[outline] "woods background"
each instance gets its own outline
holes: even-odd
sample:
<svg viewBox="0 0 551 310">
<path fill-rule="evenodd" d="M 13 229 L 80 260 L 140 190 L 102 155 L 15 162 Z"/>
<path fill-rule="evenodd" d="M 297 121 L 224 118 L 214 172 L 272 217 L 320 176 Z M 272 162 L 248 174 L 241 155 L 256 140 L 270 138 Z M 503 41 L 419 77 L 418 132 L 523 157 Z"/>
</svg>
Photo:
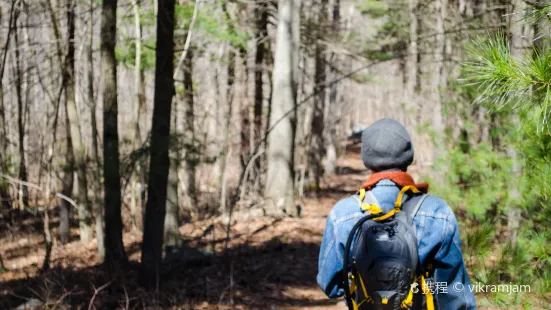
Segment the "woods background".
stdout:
<svg viewBox="0 0 551 310">
<path fill-rule="evenodd" d="M 477 70 L 465 71 L 465 64 L 473 64 L 482 46 L 474 43 L 500 32 L 511 55 L 519 57 L 544 55 L 549 45 L 548 4 L 517 0 L 369 0 L 191 1 L 62 0 L 12 0 L 0 2 L 0 194 L 2 198 L 2 270 L 7 286 L 6 308 L 25 302 L 15 297 L 27 283 L 20 279 L 58 278 L 68 266 L 54 254 L 80 242 L 90 254 L 88 266 L 105 262 L 103 282 L 92 276 L 81 280 L 92 284 L 83 297 L 67 298 L 61 287 L 50 288 L 53 294 L 35 296 L 43 305 L 62 304 L 114 308 L 119 299 L 99 298 L 97 288 L 106 283 L 121 288 L 123 279 L 134 272 L 144 286 L 160 286 L 160 274 L 169 256 L 186 266 L 197 257 L 227 257 L 238 224 L 270 219 L 297 218 L 299 228 L 310 203 L 330 206 L 339 197 L 323 200 L 338 175 L 347 175 L 347 157 L 360 130 L 382 117 L 392 117 L 405 125 L 414 140 L 415 160 L 410 170 L 417 178 L 431 179 L 435 193 L 446 199 L 460 219 L 467 263 L 472 279 L 485 283 L 535 283 L 531 296 L 484 293 L 482 306 L 546 307 L 549 303 L 551 254 L 545 216 L 550 214 L 546 176 L 550 176 L 549 135 L 538 120 L 528 117 L 530 110 L 498 105 L 489 97 L 509 94 L 485 94 L 476 84 Z M 125 305 L 150 305 L 200 308 L 198 295 L 182 293 L 183 297 L 134 297 Z M 214 293 L 204 300 L 207 304 L 232 305 L 235 299 Z M 16 261 L 36 248 L 44 251 L 23 269 Z M 353 193 L 361 181 L 343 178 L 347 188 L 340 191 Z M 142 246 L 141 259 L 128 248 L 135 241 Z M 209 243 L 210 231 L 223 241 Z M 16 255 L 23 239 L 29 249 Z M 143 262 L 139 268 L 127 263 L 129 255 L 131 262 Z M 233 273 L 233 263 L 221 269 Z M 115 288 L 107 295 L 121 297 Z M 255 306 L 254 302 L 242 301 L 243 305 Z M 361 166 L 355 173 L 368 173 Z"/>
</svg>

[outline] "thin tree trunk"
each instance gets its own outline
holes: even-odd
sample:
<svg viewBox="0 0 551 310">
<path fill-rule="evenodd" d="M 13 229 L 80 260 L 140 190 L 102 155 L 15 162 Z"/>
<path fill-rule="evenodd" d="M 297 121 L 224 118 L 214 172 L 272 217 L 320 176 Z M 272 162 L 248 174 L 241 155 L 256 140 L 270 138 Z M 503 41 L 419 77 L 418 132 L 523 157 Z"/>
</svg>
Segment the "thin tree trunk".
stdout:
<svg viewBox="0 0 551 310">
<path fill-rule="evenodd" d="M 159 0 L 158 5 L 156 59 L 154 105 L 151 135 L 151 145 L 148 194 L 144 227 L 142 250 L 141 283 L 158 286 L 160 278 L 160 273 L 162 254 L 163 237 L 168 178 L 170 165 L 169 156 L 171 113 L 172 98 L 174 94 L 173 64 L 174 42 L 174 0 Z"/>
<path fill-rule="evenodd" d="M 179 157 L 179 150 L 173 148 L 173 150 L 169 151 L 170 157 L 167 192 L 166 209 L 166 213 L 164 223 L 164 242 L 165 248 L 172 247 L 179 247 L 181 243 L 181 240 L 179 232 L 180 223 L 179 218 L 179 212 L 178 189 L 179 184 L 178 175 L 178 170 L 180 162 Z M 175 103 L 173 106 L 173 120 L 172 129 L 173 133 L 177 133 L 177 122 L 179 118 L 178 111 L 178 107 Z"/>
<path fill-rule="evenodd" d="M 187 193 L 192 205 L 189 207 L 192 209 L 197 208 L 198 202 L 196 188 L 196 177 L 197 155 L 194 120 L 195 118 L 195 108 L 193 84 L 193 51 L 191 47 L 183 61 L 182 71 L 183 69 L 183 82 L 185 107 L 184 126 L 184 139 L 189 148 L 184 151 L 184 160 L 185 182 Z"/>
<path fill-rule="evenodd" d="M 66 105 L 68 124 L 70 131 L 70 138 L 72 141 L 74 153 L 75 163 L 78 185 L 78 213 L 80 233 L 80 242 L 87 243 L 93 239 L 93 221 L 90 203 L 88 197 L 87 164 L 87 158 L 86 149 L 82 137 L 82 133 L 78 117 L 79 112 L 77 108 L 75 86 L 76 86 L 75 75 L 75 0 L 67 2 L 68 47 L 66 62 L 67 66 L 66 71 L 67 76 L 66 95 Z"/>
<path fill-rule="evenodd" d="M 246 169 L 246 166 L 249 160 L 252 156 L 251 152 L 253 151 L 250 146 L 250 133 L 251 129 L 250 112 L 250 107 L 248 95 L 248 79 L 247 56 L 247 51 L 244 49 L 240 49 L 239 56 L 242 64 L 243 70 L 243 81 L 240 83 L 243 87 L 242 98 L 240 98 L 240 113 L 241 125 L 240 140 L 241 144 L 240 153 L 240 157 L 241 169 Z"/>
<path fill-rule="evenodd" d="M 16 76 L 15 84 L 17 97 L 17 105 L 18 117 L 17 121 L 18 125 L 18 137 L 19 157 L 20 161 L 19 166 L 19 179 L 25 183 L 27 180 L 27 174 L 25 148 L 25 123 L 24 121 L 26 108 L 24 105 L 22 95 L 22 77 L 23 73 L 21 67 L 21 61 L 19 35 L 18 36 L 17 18 L 21 11 L 17 10 L 14 22 L 14 38 L 15 48 Z M 27 186 L 20 185 L 19 196 L 20 208 L 24 208 L 29 206 L 29 194 Z"/>
<path fill-rule="evenodd" d="M 104 240 L 105 236 L 104 231 L 104 222 L 102 202 L 101 183 L 101 169 L 102 167 L 99 152 L 98 138 L 97 121 L 97 105 L 94 96 L 94 64 L 93 60 L 94 28 L 94 0 L 90 1 L 88 30 L 89 32 L 89 43 L 87 49 L 88 75 L 87 95 L 90 106 L 92 149 L 94 161 L 93 180 L 94 195 L 92 199 L 95 213 L 95 225 L 98 255 L 102 260 L 105 256 L 105 247 Z"/>
<path fill-rule="evenodd" d="M 326 153 L 324 134 L 326 97 L 326 69 L 325 48 L 324 43 L 321 42 L 325 35 L 325 30 L 327 18 L 327 0 L 321 0 L 317 18 L 318 24 L 316 32 L 315 55 L 315 61 L 314 92 L 315 92 L 311 126 L 311 136 L 309 148 L 309 163 L 311 166 L 310 184 L 314 186 L 316 192 L 320 190 L 321 177 L 324 175 L 323 166 L 323 159 Z"/>
<path fill-rule="evenodd" d="M 283 212 L 290 216 L 298 216 L 298 210 L 294 203 L 294 143 L 296 127 L 297 86 L 298 64 L 298 53 L 300 37 L 300 13 L 300 0 L 279 0 L 278 9 L 279 18 L 276 37 L 276 47 L 273 77 L 273 92 L 270 121 L 271 131 L 268 137 L 268 168 L 265 195 L 267 211 Z"/>
<path fill-rule="evenodd" d="M 132 4 L 133 5 L 134 23 L 136 39 L 135 40 L 136 48 L 134 74 L 134 81 L 136 100 L 137 104 L 135 124 L 135 129 L 134 146 L 136 149 L 141 147 L 142 143 L 142 138 L 141 125 L 142 119 L 145 115 L 146 98 L 145 97 L 145 87 L 143 82 L 144 72 L 141 61 L 141 45 L 142 29 L 140 19 L 140 4 L 134 0 Z M 133 195 L 137 195 L 141 212 L 143 212 L 145 207 L 145 200 L 146 166 L 146 159 L 142 157 L 138 160 L 136 172 L 137 173 L 138 181 L 141 186 L 137 186 L 136 180 L 133 184 L 134 191 Z M 133 225 L 137 228 L 137 210 L 135 210 L 132 215 L 133 219 Z M 136 197 L 134 197 L 134 209 L 137 209 Z"/>
<path fill-rule="evenodd" d="M 103 112 L 104 172 L 104 197 L 105 219 L 105 262 L 112 271 L 119 270 L 114 268 L 126 263 L 127 259 L 122 239 L 121 196 L 119 149 L 118 125 L 117 120 L 118 113 L 117 92 L 117 65 L 115 56 L 117 9 L 117 0 L 103 0 L 102 5 L 101 34 L 101 76 L 103 80 Z"/>
<path fill-rule="evenodd" d="M 3 78 L 6 66 L 6 61 L 10 43 L 11 36 L 15 27 L 14 23 L 16 19 L 16 4 L 17 0 L 12 0 L 11 7 L 9 12 L 8 31 L 4 47 L 0 65 L 0 131 L 0 170 L 4 172 L 8 172 L 9 162 L 7 133 L 5 112 L 4 93 L 4 87 Z M 4 180 L 0 180 L 0 198 L 3 206 L 9 208 L 11 199 L 8 189 L 8 183 Z"/>
<path fill-rule="evenodd" d="M 233 87 L 235 79 L 235 51 L 231 47 L 229 50 L 228 57 L 227 78 L 226 99 L 228 107 L 228 112 L 226 116 L 225 128 L 227 128 L 224 134 L 224 137 L 222 141 L 222 152 L 219 159 L 220 162 L 219 167 L 220 171 L 219 176 L 220 179 L 218 184 L 221 186 L 220 197 L 220 212 L 223 213 L 227 211 L 227 195 L 226 188 L 224 183 L 225 181 L 227 165 L 229 158 L 229 138 L 230 132 L 229 132 L 233 111 Z"/>
<path fill-rule="evenodd" d="M 64 89 L 66 98 L 68 98 L 68 91 L 67 86 L 70 78 L 67 71 L 70 67 L 67 61 L 70 58 L 63 59 L 63 52 L 61 44 L 62 39 L 57 15 L 58 3 L 56 0 L 50 0 L 47 4 L 53 31 L 56 50 L 56 57 L 59 63 L 62 78 L 61 83 L 56 100 L 56 119 L 54 123 L 54 130 L 57 130 L 57 115 Z M 65 162 L 64 172 L 62 180 L 62 194 L 68 197 L 72 196 L 74 181 L 74 173 L 75 161 L 73 147 L 67 114 L 67 103 L 64 107 L 67 125 L 66 130 L 67 142 L 65 157 Z M 59 228 L 60 240 L 62 244 L 69 242 L 70 232 L 70 212 L 71 206 L 66 200 L 60 200 L 60 215 Z M 54 132 L 54 140 L 49 152 L 53 152 L 55 140 L 55 131 Z M 54 158 L 52 153 L 49 157 L 49 167 L 51 167 L 51 160 Z"/>
<path fill-rule="evenodd" d="M 266 1 L 257 1 L 255 5 L 255 40 L 257 40 L 255 58 L 254 96 L 254 109 L 253 113 L 254 117 L 252 136 L 251 138 L 255 146 L 261 142 L 262 132 L 263 132 L 262 123 L 262 116 L 264 97 L 264 93 L 263 89 L 264 85 L 263 81 L 265 57 L 266 52 L 271 52 L 267 49 L 269 40 L 267 27 L 268 25 L 268 10 Z M 261 173 L 261 161 L 257 160 L 254 164 L 254 168 L 251 177 L 252 180 L 256 180 Z M 251 154 L 253 157 L 255 154 Z"/>
<path fill-rule="evenodd" d="M 507 227 L 509 235 L 510 245 L 515 246 L 517 241 L 521 218 L 521 209 L 519 205 L 521 197 L 520 191 L 518 187 L 518 182 L 511 182 L 508 195 L 510 204 L 507 209 Z M 522 50 L 524 45 L 523 26 L 522 22 L 518 22 L 518 17 L 512 18 L 512 16 L 510 21 L 511 43 L 511 56 L 518 59 L 522 54 Z M 506 149 L 507 155 L 511 158 L 512 166 L 513 178 L 520 179 L 522 174 L 522 169 L 517 152 L 513 144 L 509 144 Z M 527 5 L 521 0 L 513 0 L 512 13 L 520 13 L 524 11 Z M 519 130 L 520 126 L 520 122 L 519 115 L 515 113 L 511 118 L 512 124 L 512 130 Z"/>
<path fill-rule="evenodd" d="M 53 245 L 52 240 L 50 225 L 49 210 L 49 202 L 50 192 L 51 191 L 47 190 L 46 198 L 47 196 L 46 204 L 44 207 L 44 211 L 43 226 L 45 241 L 45 253 L 41 271 L 42 272 L 49 270 L 51 257 L 52 245 Z"/>
<path fill-rule="evenodd" d="M 66 161 L 66 166 L 64 170 L 64 174 L 62 180 L 62 194 L 70 198 L 72 195 L 74 183 L 74 172 L 75 162 L 73 144 L 69 128 L 67 125 L 66 129 L 67 143 L 65 159 Z M 60 239 L 63 244 L 69 242 L 70 232 L 70 214 L 71 204 L 64 199 L 60 200 L 60 221 L 59 225 L 60 233 Z M 65 105 L 65 109 L 66 123 L 69 124 L 67 109 L 67 105 Z M 53 144 L 52 146 L 52 152 L 53 150 Z"/>
<path fill-rule="evenodd" d="M 442 115 L 442 88 L 445 87 L 445 67 L 444 69 L 446 37 L 445 36 L 445 20 L 447 13 L 446 11 L 447 7 L 447 0 L 435 0 L 436 12 L 436 34 L 435 67 L 435 71 L 433 77 L 433 90 L 435 94 L 435 103 L 436 105 L 433 110 L 432 122 L 433 127 L 437 134 L 442 134 L 444 129 Z M 437 153 L 433 160 L 436 160 L 438 155 Z"/>
<path fill-rule="evenodd" d="M 227 96 L 231 106 L 233 99 L 234 91 L 233 87 L 235 82 L 236 68 L 236 55 L 235 51 L 239 51 L 239 58 L 241 58 L 244 69 L 245 80 L 243 84 L 247 87 L 248 72 L 247 71 L 247 60 L 246 62 L 247 53 L 246 49 L 241 45 L 237 45 L 230 41 L 231 45 L 228 66 L 228 83 Z M 249 117 L 249 107 L 247 99 L 247 91 L 244 91 L 245 96 L 241 100 L 240 114 L 241 118 L 241 130 L 240 134 L 241 146 L 241 150 L 240 159 L 241 169 L 245 169 L 251 150 L 249 147 L 249 128 L 250 124 Z M 227 7 L 227 2 L 222 2 L 222 9 L 228 22 L 229 33 L 233 34 L 237 33 L 235 25 Z M 224 155 L 223 169 L 225 171 L 228 159 L 228 156 Z M 227 148 L 224 153 L 228 152 Z M 231 114 L 229 114 L 229 118 L 231 118 Z"/>
<path fill-rule="evenodd" d="M 180 223 L 179 216 L 178 193 L 178 158 L 170 158 L 170 169 L 168 177 L 167 197 L 166 204 L 166 213 L 164 223 L 164 243 L 165 247 L 179 247 L 181 243 L 181 240 L 179 232 Z M 174 157 L 177 152 L 174 152 Z"/>
<path fill-rule="evenodd" d="M 337 101 L 338 91 L 338 84 L 332 84 L 329 88 L 329 99 L 327 104 L 328 108 L 326 113 L 327 117 L 325 122 L 326 124 L 326 152 L 325 175 L 329 175 L 334 174 L 336 170 L 337 152 L 337 127 L 340 120 L 340 106 Z M 332 29 L 336 36 L 340 33 L 340 0 L 335 0 L 332 11 Z M 329 80 L 335 80 L 338 76 L 338 72 L 334 67 L 339 65 L 339 56 L 335 53 L 331 53 L 330 60 L 334 65 L 329 68 Z"/>
<path fill-rule="evenodd" d="M 419 87 L 419 79 L 418 56 L 418 19 L 417 15 L 418 5 L 418 0 L 408 0 L 409 23 L 409 32 L 410 40 L 408 49 L 407 72 L 407 80 L 406 87 L 408 96 L 413 96 L 416 91 Z"/>
</svg>

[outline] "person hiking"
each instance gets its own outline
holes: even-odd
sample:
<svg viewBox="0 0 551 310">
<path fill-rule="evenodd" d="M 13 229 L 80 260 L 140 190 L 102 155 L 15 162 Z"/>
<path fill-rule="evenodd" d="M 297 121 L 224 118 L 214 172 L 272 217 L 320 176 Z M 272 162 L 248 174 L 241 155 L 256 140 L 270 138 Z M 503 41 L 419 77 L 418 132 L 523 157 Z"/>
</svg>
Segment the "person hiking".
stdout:
<svg viewBox="0 0 551 310">
<path fill-rule="evenodd" d="M 445 201 L 435 196 L 427 194 L 428 184 L 415 184 L 412 177 L 406 172 L 414 157 L 414 151 L 408 131 L 395 120 L 386 118 L 377 121 L 363 131 L 361 154 L 363 163 L 372 173 L 356 194 L 337 202 L 328 216 L 319 254 L 317 282 L 328 297 L 335 298 L 345 295 L 348 307 L 354 309 L 476 309 L 474 294 L 470 289 L 470 281 L 464 264 L 458 225 L 454 214 Z"/>
</svg>

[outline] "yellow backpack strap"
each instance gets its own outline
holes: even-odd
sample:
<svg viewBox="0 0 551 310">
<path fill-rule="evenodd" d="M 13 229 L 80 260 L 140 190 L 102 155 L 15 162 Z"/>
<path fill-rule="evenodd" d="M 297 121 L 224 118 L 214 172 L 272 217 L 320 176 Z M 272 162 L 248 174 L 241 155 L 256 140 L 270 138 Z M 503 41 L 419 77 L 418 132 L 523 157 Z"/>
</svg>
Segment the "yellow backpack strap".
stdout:
<svg viewBox="0 0 551 310">
<path fill-rule="evenodd" d="M 379 207 L 379 203 L 374 195 L 371 191 L 367 191 L 365 188 L 361 188 L 358 193 L 359 195 L 359 205 L 361 210 L 365 212 L 369 211 L 368 215 L 369 214 L 375 214 L 382 213 L 382 209 Z"/>
<path fill-rule="evenodd" d="M 351 273 L 349 273 L 350 285 L 350 295 L 354 295 L 356 291 L 356 284 L 354 275 Z"/>
<path fill-rule="evenodd" d="M 413 291 L 410 285 L 410 289 L 408 295 L 406 299 L 402 301 L 401 306 L 402 308 L 407 309 L 412 306 L 413 302 Z M 416 282 L 417 281 L 415 278 L 412 284 Z"/>
<path fill-rule="evenodd" d="M 394 204 L 396 212 L 399 212 L 401 208 L 403 201 L 403 196 L 407 191 L 411 191 L 416 194 L 421 192 L 413 185 L 407 185 L 409 186 L 404 186 L 400 191 L 396 200 Z"/>
<path fill-rule="evenodd" d="M 434 310 L 434 299 L 432 293 L 428 287 L 426 283 L 425 279 L 423 275 L 421 275 L 421 285 L 424 295 L 425 293 L 426 299 L 427 310 Z"/>
<path fill-rule="evenodd" d="M 416 194 L 421 192 L 414 186 L 410 185 L 408 186 L 404 186 L 400 191 L 396 200 L 394 204 L 394 209 L 382 216 L 372 219 L 375 221 L 381 221 L 389 218 L 393 216 L 397 213 L 401 211 L 401 207 L 403 202 L 403 196 L 407 191 L 411 191 Z M 370 209 L 372 214 L 377 214 L 383 211 L 376 205 L 374 206 L 370 205 L 365 207 Z M 370 194 L 375 199 L 374 195 L 370 192 L 368 192 L 368 196 Z M 360 197 L 362 197 L 362 192 L 360 190 Z M 365 197 L 365 191 L 364 189 L 363 194 Z M 362 209 L 367 210 L 363 206 Z M 363 205 L 360 203 L 361 207 Z"/>
<path fill-rule="evenodd" d="M 381 221 L 387 219 L 396 214 L 400 210 L 393 209 L 393 210 L 389 212 L 382 216 L 375 218 L 372 219 L 375 221 Z"/>
<path fill-rule="evenodd" d="M 359 191 L 359 200 L 360 204 L 362 203 L 364 199 L 366 194 L 366 190 L 365 188 L 361 188 Z"/>
</svg>

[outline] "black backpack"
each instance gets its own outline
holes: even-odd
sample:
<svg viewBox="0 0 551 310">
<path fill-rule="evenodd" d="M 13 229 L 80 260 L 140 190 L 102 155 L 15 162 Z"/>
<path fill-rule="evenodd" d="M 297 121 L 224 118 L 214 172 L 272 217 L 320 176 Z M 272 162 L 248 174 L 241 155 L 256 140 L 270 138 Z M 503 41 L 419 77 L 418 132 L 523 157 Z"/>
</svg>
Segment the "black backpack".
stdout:
<svg viewBox="0 0 551 310">
<path fill-rule="evenodd" d="M 416 228 L 413 219 L 427 195 L 421 193 L 413 186 L 404 186 L 401 191 L 395 203 L 395 208 L 390 212 L 383 214 L 374 195 L 370 191 L 360 190 L 360 206 L 367 214 L 356 223 L 349 235 L 345 249 L 343 271 L 344 286 L 346 301 L 350 310 L 422 309 L 435 309 L 431 291 L 425 290 L 426 286 L 422 268 L 420 268 L 417 250 Z M 403 194 L 409 191 L 414 194 L 402 204 Z M 352 264 L 349 263 L 350 252 L 353 241 Z M 347 267 L 351 265 L 351 273 Z M 418 285 L 424 290 L 419 291 Z"/>
</svg>

